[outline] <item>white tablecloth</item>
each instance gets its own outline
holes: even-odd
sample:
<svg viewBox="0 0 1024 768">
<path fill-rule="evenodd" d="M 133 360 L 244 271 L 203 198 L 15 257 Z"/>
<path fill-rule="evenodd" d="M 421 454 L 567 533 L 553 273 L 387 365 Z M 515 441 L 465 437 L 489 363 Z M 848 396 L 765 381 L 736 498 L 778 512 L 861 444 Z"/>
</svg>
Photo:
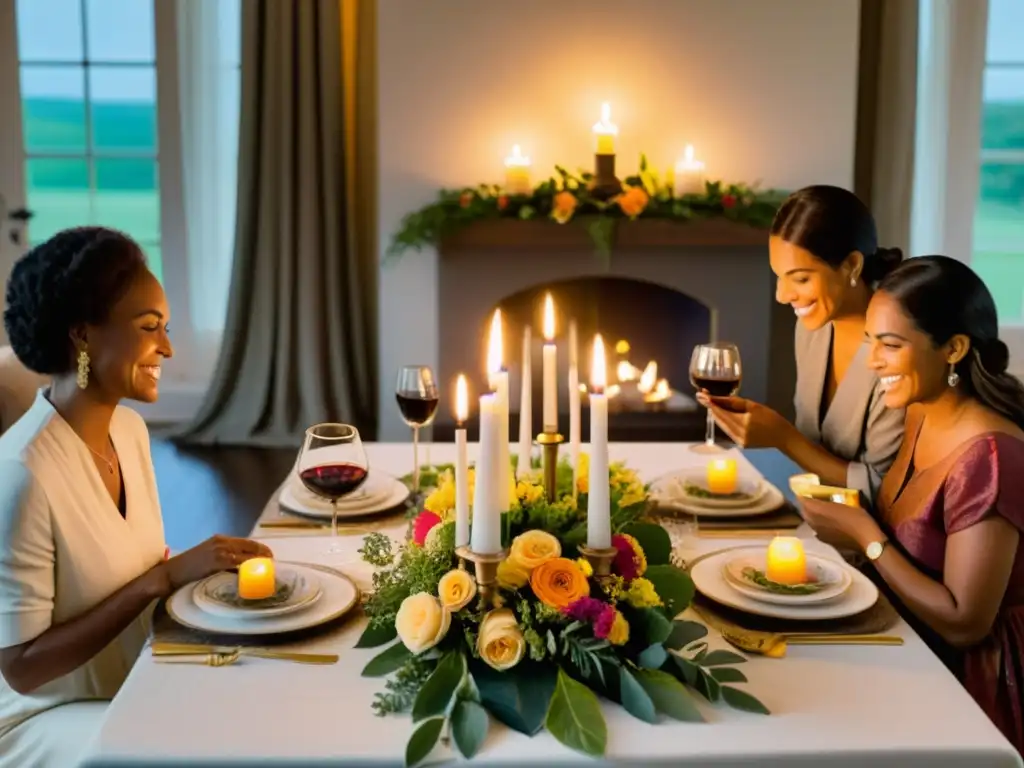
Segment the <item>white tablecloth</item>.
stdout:
<svg viewBox="0 0 1024 768">
<path fill-rule="evenodd" d="M 638 721 L 614 704 L 604 706 L 608 727 L 608 761 L 617 765 L 810 766 L 940 766 L 1022 766 L 1021 759 L 954 678 L 905 623 L 889 631 L 907 639 L 904 646 L 791 646 L 784 660 L 753 656 L 743 667 L 750 681 L 746 687 L 771 708 L 772 716 L 753 715 L 701 702 L 708 723 L 694 724 L 665 720 L 654 726 Z M 369 706 L 384 681 L 360 677 L 360 670 L 379 649 L 353 649 L 364 623 L 356 619 L 332 634 L 301 645 L 304 650 L 338 652 L 340 664 L 324 667 L 254 659 L 225 668 L 158 664 L 145 652 L 111 706 L 88 767 L 216 765 L 218 766 L 401 765 L 412 724 L 407 716 L 376 717 Z M 531 739 L 494 722 L 476 763 L 490 765 L 559 765 L 592 761 L 563 747 L 544 731 Z M 353 565 L 361 538 L 345 537 L 350 555 L 328 556 L 324 536 L 265 538 L 277 557 L 336 565 L 362 582 L 367 571 Z M 648 479 L 694 461 L 697 457 L 683 444 L 612 444 L 612 459 L 625 459 Z M 400 476 L 409 469 L 411 445 L 369 444 L 370 465 Z M 751 459 L 781 490 L 794 467 L 773 452 L 752 452 Z M 751 541 L 716 538 L 695 540 L 694 548 L 708 552 Z M 451 461 L 453 446 L 438 444 L 432 450 L 434 462 Z M 712 645 L 726 645 L 712 633 Z"/>
</svg>

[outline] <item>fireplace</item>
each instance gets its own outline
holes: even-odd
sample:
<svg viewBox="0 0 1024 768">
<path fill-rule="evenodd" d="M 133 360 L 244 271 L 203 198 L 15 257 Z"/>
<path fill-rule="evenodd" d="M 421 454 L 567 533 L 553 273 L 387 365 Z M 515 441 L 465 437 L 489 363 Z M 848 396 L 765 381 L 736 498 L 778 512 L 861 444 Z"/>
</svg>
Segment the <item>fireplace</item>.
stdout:
<svg viewBox="0 0 1024 768">
<path fill-rule="evenodd" d="M 550 291 L 556 304 L 559 375 L 560 431 L 568 436 L 568 324 L 576 321 L 581 389 L 589 382 L 593 334 L 602 334 L 608 359 L 608 382 L 615 393 L 609 401 L 609 436 L 612 441 L 667 441 L 702 439 L 706 412 L 694 402 L 687 369 L 693 347 L 712 338 L 738 344 L 744 368 L 742 394 L 768 404 L 789 415 L 793 389 L 792 316 L 773 302 L 774 280 L 768 262 L 766 232 L 729 222 L 711 221 L 682 225 L 657 221 L 622 222 L 611 257 L 596 256 L 583 227 L 536 221 L 499 220 L 472 226 L 447 239 L 440 249 L 438 295 L 440 339 L 439 382 L 453 382 L 459 373 L 465 373 L 475 394 L 486 386 L 486 345 L 492 313 L 500 307 L 504 323 L 505 364 L 510 372 L 510 435 L 517 436 L 524 325 L 532 326 L 533 422 L 536 432 L 541 423 L 542 310 L 544 294 Z M 454 426 L 448 413 L 439 413 L 433 434 L 436 440 L 450 440 Z M 589 439 L 586 391 L 581 394 L 583 440 Z M 471 417 L 469 431 L 475 434 L 475 422 Z"/>
</svg>

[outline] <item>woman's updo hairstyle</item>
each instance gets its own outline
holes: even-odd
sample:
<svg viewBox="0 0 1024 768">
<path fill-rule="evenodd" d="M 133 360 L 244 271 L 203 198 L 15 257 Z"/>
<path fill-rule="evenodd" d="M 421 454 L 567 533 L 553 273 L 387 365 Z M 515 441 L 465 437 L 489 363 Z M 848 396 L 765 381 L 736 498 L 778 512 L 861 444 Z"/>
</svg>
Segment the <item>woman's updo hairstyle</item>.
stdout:
<svg viewBox="0 0 1024 768">
<path fill-rule="evenodd" d="M 22 363 L 35 372 L 46 375 L 60 375 L 72 371 L 75 357 L 71 336 L 72 330 L 85 324 L 98 325 L 107 320 L 111 309 L 124 295 L 139 272 L 146 268 L 145 256 L 135 241 L 119 231 L 98 227 L 81 227 L 62 231 L 32 249 L 15 263 L 7 284 L 4 323 L 13 350 Z"/>
<path fill-rule="evenodd" d="M 970 351 L 955 367 L 960 380 L 958 385 L 985 405 L 1024 428 L 1024 387 L 1017 378 L 1008 374 L 1009 352 L 1005 343 L 998 338 L 998 320 L 996 307 L 991 293 L 977 274 L 965 264 L 949 257 L 936 255 L 909 259 L 882 281 L 878 289 L 896 299 L 918 329 L 930 337 L 936 346 L 944 344 L 960 333 L 970 338 Z"/>
<path fill-rule="evenodd" d="M 813 185 L 794 192 L 783 202 L 772 223 L 770 234 L 806 250 L 835 269 L 839 268 L 854 250 L 861 253 L 865 260 L 860 277 L 868 286 L 874 286 L 902 262 L 903 256 L 901 249 L 879 247 L 875 220 L 866 205 L 853 193 L 843 188 L 827 185 Z"/>
</svg>

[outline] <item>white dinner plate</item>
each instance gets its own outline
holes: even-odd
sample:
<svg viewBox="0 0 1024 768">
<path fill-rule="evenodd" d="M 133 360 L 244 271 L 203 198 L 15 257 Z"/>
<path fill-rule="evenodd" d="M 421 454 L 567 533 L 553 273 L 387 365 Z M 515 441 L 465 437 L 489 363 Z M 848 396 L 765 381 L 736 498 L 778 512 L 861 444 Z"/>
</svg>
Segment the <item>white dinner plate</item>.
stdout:
<svg viewBox="0 0 1024 768">
<path fill-rule="evenodd" d="M 708 496 L 701 495 L 701 492 L 709 492 L 706 472 L 694 471 L 677 473 L 666 480 L 667 486 L 671 488 L 671 495 L 697 507 L 712 509 L 731 509 L 746 508 L 759 502 L 768 491 L 768 485 L 762 478 L 740 475 L 737 479 L 737 490 L 745 494 L 745 498 L 736 498 Z"/>
<path fill-rule="evenodd" d="M 338 518 L 362 517 L 392 510 L 405 502 L 410 494 L 408 487 L 396 478 L 384 475 L 387 481 L 387 490 L 384 494 L 355 505 L 338 505 Z M 304 516 L 329 520 L 332 515 L 331 503 L 301 488 L 295 488 L 295 484 L 289 481 L 282 487 L 278 501 L 280 506 L 290 512 Z"/>
<path fill-rule="evenodd" d="M 207 613 L 232 618 L 255 620 L 284 615 L 309 608 L 323 595 L 320 577 L 310 569 L 298 569 L 289 565 L 275 563 L 278 592 L 274 599 L 263 601 L 240 600 L 237 595 L 238 575 L 230 572 L 217 573 L 197 583 L 193 592 L 193 599 L 196 605 Z"/>
<path fill-rule="evenodd" d="M 197 582 L 193 582 L 176 591 L 167 601 L 166 608 L 170 617 L 182 626 L 205 632 L 234 635 L 266 635 L 287 633 L 321 625 L 340 617 L 357 605 L 359 598 L 359 590 L 347 576 L 329 569 L 301 563 L 287 563 L 310 578 L 318 578 L 324 594 L 308 609 L 280 616 L 268 617 L 257 621 L 244 617 L 238 618 L 207 613 L 194 602 L 193 594 Z"/>
<path fill-rule="evenodd" d="M 809 620 L 836 619 L 857 614 L 873 606 L 878 598 L 878 589 L 868 578 L 852 567 L 837 560 L 832 561 L 847 571 L 852 580 L 849 588 L 840 596 L 830 602 L 795 605 L 791 604 L 779 605 L 758 600 L 740 593 L 727 581 L 724 572 L 724 565 L 738 554 L 756 554 L 765 550 L 764 546 L 734 548 L 719 552 L 701 559 L 692 567 L 691 576 L 697 590 L 706 597 L 723 605 L 753 614 L 786 619 Z"/>
<path fill-rule="evenodd" d="M 712 507 L 702 503 L 696 503 L 694 499 L 684 491 L 684 484 L 688 476 L 692 476 L 693 469 L 670 472 L 658 478 L 651 483 L 650 492 L 655 503 L 661 508 L 678 510 L 688 514 L 711 518 L 747 517 L 776 511 L 785 504 L 785 497 L 775 486 L 764 479 L 760 479 L 761 487 L 763 491 L 757 499 L 742 506 L 728 507 Z"/>
<path fill-rule="evenodd" d="M 782 605 L 803 605 L 826 602 L 837 598 L 844 594 L 852 583 L 852 578 L 846 568 L 841 563 L 809 553 L 805 554 L 808 568 L 822 585 L 816 591 L 804 594 L 792 594 L 773 592 L 750 581 L 743 574 L 743 568 L 752 567 L 764 572 L 766 568 L 766 549 L 759 551 L 737 553 L 723 564 L 723 573 L 726 582 L 730 587 L 744 595 L 760 601 Z"/>
</svg>

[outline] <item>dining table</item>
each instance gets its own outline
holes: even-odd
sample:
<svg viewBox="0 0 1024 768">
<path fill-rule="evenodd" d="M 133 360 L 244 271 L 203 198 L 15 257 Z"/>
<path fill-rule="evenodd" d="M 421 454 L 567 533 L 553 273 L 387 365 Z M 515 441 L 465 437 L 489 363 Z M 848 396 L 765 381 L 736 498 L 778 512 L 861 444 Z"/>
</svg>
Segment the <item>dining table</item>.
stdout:
<svg viewBox="0 0 1024 768">
<path fill-rule="evenodd" d="M 946 667 L 904 620 L 900 619 L 885 633 L 903 638 L 902 645 L 790 645 L 783 659 L 751 654 L 741 666 L 749 682 L 745 687 L 771 710 L 768 715 L 739 711 L 698 699 L 704 723 L 662 720 L 652 725 L 635 719 L 615 703 L 602 702 L 608 730 L 607 753 L 600 761 L 570 750 L 543 730 L 531 738 L 494 721 L 474 762 L 485 766 L 567 765 L 760 767 L 823 766 L 836 767 L 1021 768 L 1022 759 Z M 161 663 L 145 648 L 112 703 L 84 766 L 91 768 L 206 766 L 395 766 L 403 764 L 405 746 L 414 726 L 409 715 L 376 715 L 371 705 L 384 680 L 360 675 L 364 666 L 380 650 L 354 647 L 367 622 L 359 610 L 340 625 L 287 647 L 294 650 L 339 654 L 338 663 L 321 667 L 253 657 L 224 667 Z M 364 591 L 372 586 L 372 569 L 358 556 L 363 536 L 343 525 L 337 537 L 342 552 L 329 553 L 330 529 L 291 529 L 264 525 L 283 516 L 278 507 L 277 491 L 268 503 L 251 535 L 269 546 L 277 559 L 332 567 L 348 575 Z M 708 456 L 687 443 L 610 443 L 610 461 L 623 461 L 646 481 L 709 461 Z M 729 450 L 744 471 L 759 474 L 792 501 L 788 478 L 802 471 L 776 450 Z M 696 527 L 675 540 L 683 559 L 769 539 L 743 532 L 707 535 Z M 414 451 L 409 443 L 365 443 L 370 470 L 401 477 L 411 472 Z M 809 553 L 836 556 L 805 524 L 796 530 Z M 435 464 L 455 461 L 454 443 L 433 444 L 430 457 Z M 401 544 L 408 524 L 399 517 L 379 528 Z M 430 758 L 433 764 L 462 761 L 454 750 L 440 744 Z M 707 637 L 712 648 L 731 648 L 713 628 Z"/>
</svg>

